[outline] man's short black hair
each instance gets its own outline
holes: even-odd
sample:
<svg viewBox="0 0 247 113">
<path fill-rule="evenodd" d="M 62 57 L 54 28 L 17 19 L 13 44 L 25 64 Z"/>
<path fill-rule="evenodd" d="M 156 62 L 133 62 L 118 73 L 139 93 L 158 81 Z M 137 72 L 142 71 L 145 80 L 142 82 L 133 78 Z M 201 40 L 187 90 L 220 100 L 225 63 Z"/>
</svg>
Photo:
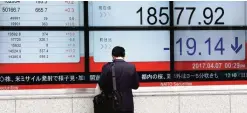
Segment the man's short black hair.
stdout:
<svg viewBox="0 0 247 113">
<path fill-rule="evenodd" d="M 124 48 L 120 46 L 117 46 L 113 48 L 112 51 L 112 56 L 117 57 L 125 57 L 125 49 Z"/>
</svg>

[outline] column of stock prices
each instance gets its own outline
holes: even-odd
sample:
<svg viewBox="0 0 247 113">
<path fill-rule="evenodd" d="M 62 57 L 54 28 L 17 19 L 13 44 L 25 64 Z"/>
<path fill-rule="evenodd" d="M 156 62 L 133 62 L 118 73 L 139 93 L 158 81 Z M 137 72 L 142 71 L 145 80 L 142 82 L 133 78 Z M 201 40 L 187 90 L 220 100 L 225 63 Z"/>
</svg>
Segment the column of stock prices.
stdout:
<svg viewBox="0 0 247 113">
<path fill-rule="evenodd" d="M 59 31 L 59 29 L 56 31 L 43 30 L 37 31 L 18 31 L 14 30 L 6 31 L 0 31 L 0 73 L 33 73 L 64 72 L 84 72 L 84 41 L 84 31 Z M 0 1 L 0 26 L 9 27 L 19 27 L 19 26 L 27 28 L 31 26 L 32 27 L 43 27 L 56 26 L 57 28 L 62 27 L 84 26 L 83 17 L 84 10 L 83 7 L 83 2 L 69 1 Z"/>
<path fill-rule="evenodd" d="M 141 81 L 145 82 L 154 81 L 186 81 L 217 80 L 234 80 L 247 78 L 246 53 L 246 22 L 247 2 L 242 1 L 222 2 L 186 2 L 176 1 L 172 2 L 166 1 L 120 1 L 122 2 L 110 1 L 106 2 L 96 1 L 83 2 L 79 1 L 0 1 L 0 26 L 12 28 L 21 27 L 30 28 L 30 30 L 0 30 L 0 83 L 4 84 L 6 82 L 1 82 L 1 76 L 6 76 L 3 74 L 19 75 L 25 78 L 28 76 L 50 76 L 67 77 L 66 81 L 61 80 L 55 81 L 55 77 L 50 83 L 57 82 L 96 82 L 100 77 L 100 73 L 103 65 L 112 61 L 111 51 L 114 46 L 123 46 L 126 50 L 126 56 L 125 60 L 136 65 L 136 68 L 139 73 Z M 41 30 L 32 30 L 32 27 L 44 28 Z M 49 27 L 57 28 L 57 30 L 45 30 Z M 63 30 L 69 28 L 73 30 Z M 37 82 L 43 83 L 41 80 Z M 15 77 L 10 79 L 16 79 Z"/>
</svg>

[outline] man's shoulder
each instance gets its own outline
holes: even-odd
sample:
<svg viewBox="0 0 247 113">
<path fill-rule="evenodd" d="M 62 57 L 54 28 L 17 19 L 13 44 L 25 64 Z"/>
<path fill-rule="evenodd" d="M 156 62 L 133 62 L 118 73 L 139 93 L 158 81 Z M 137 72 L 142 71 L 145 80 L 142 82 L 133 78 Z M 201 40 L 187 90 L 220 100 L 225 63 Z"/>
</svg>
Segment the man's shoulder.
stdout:
<svg viewBox="0 0 247 113">
<path fill-rule="evenodd" d="M 135 65 L 129 62 L 116 62 L 125 67 L 135 68 Z M 114 63 L 115 62 L 109 62 L 105 64 L 104 63 L 103 68 L 107 68 L 111 67 Z"/>
<path fill-rule="evenodd" d="M 109 62 L 105 64 L 104 63 L 103 68 L 104 68 L 108 67 L 112 65 L 112 62 Z"/>
<path fill-rule="evenodd" d="M 125 64 L 123 65 L 133 68 L 135 68 L 135 65 L 134 64 L 129 62 L 125 62 Z"/>
</svg>

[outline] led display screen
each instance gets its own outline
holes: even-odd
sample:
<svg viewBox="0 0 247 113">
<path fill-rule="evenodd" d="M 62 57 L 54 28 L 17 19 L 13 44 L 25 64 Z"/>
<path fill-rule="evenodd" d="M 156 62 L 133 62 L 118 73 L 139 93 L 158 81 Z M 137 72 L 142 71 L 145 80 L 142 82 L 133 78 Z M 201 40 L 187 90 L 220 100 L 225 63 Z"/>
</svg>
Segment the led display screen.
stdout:
<svg viewBox="0 0 247 113">
<path fill-rule="evenodd" d="M 246 32 L 243 30 L 227 30 L 229 31 L 223 30 L 219 31 L 215 30 L 202 30 L 188 31 L 184 30 L 186 31 L 175 31 L 175 41 L 174 43 L 175 47 L 174 51 L 175 57 L 175 69 L 178 70 L 233 70 L 246 69 L 245 64 L 246 66 Z"/>
<path fill-rule="evenodd" d="M 74 31 L 0 31 L 0 73 L 34 73 L 65 72 L 84 72 L 84 32 Z"/>
<path fill-rule="evenodd" d="M 144 2 L 136 1 L 135 2 L 131 1 L 131 2 L 126 1 L 122 1 L 120 2 L 115 1 L 111 2 L 89 2 L 89 25 L 92 26 L 168 26 L 170 25 L 169 2 L 159 1 L 161 2 L 155 1 L 157 2 L 148 1 Z"/>
<path fill-rule="evenodd" d="M 90 56 L 90 70 L 94 72 L 100 72 L 103 64 L 107 63 L 112 61 L 112 57 L 111 52 L 113 47 L 117 46 L 121 46 L 124 47 L 126 51 L 126 55 L 125 60 L 129 62 L 133 63 L 136 65 L 137 71 L 169 71 L 170 69 L 170 40 L 169 31 L 91 31 L 89 37 L 91 42 L 90 43 L 90 49 L 91 47 Z"/>
<path fill-rule="evenodd" d="M 112 62 L 112 49 L 116 46 L 121 46 L 125 48 L 126 52 L 125 60 L 135 65 L 139 75 L 141 83 L 145 83 L 145 86 L 154 86 L 149 82 L 154 82 L 156 86 L 165 85 L 169 82 L 173 85 L 186 81 L 191 85 L 204 85 L 214 81 L 243 80 L 247 80 L 246 53 L 246 47 L 247 31 L 246 22 L 247 2 L 243 1 L 215 2 L 209 1 L 205 2 L 199 1 L 195 2 L 185 1 L 110 1 L 105 2 L 101 1 L 5 1 L 0 1 L 0 85 L 61 84 L 70 84 L 55 87 L 77 88 L 84 87 L 95 87 L 90 83 L 95 83 L 99 80 L 102 67 L 105 63 Z M 193 83 L 196 81 L 200 81 L 200 83 Z M 79 85 L 70 85 L 72 84 L 81 84 Z"/>
</svg>

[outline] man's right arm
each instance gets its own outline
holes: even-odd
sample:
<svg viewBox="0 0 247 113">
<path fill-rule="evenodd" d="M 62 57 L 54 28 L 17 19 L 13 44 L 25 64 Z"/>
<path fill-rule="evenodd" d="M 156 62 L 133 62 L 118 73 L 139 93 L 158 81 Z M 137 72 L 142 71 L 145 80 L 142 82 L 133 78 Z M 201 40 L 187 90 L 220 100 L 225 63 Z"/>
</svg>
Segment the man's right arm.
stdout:
<svg viewBox="0 0 247 113">
<path fill-rule="evenodd" d="M 134 72 L 132 78 L 133 76 L 132 81 L 133 79 L 132 84 L 132 88 L 134 89 L 138 89 L 139 87 L 139 76 L 137 72 L 135 66 L 134 68 Z"/>
</svg>

